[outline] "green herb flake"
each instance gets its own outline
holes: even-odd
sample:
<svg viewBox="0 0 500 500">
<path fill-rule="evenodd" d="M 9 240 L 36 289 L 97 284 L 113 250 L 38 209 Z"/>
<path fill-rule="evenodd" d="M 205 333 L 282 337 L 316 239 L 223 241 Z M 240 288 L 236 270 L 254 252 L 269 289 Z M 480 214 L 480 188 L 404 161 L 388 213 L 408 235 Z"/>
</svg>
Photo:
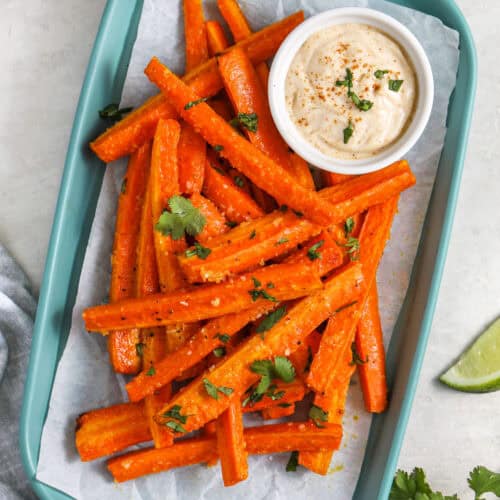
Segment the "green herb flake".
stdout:
<svg viewBox="0 0 500 500">
<path fill-rule="evenodd" d="M 122 120 L 124 117 L 124 115 L 129 113 L 134 109 L 131 107 L 119 108 L 119 105 L 116 103 L 112 103 L 102 108 L 104 109 L 99 110 L 99 115 L 101 119 L 105 120 L 109 120 L 115 122 Z"/>
<path fill-rule="evenodd" d="M 309 411 L 309 417 L 318 428 L 323 428 L 322 422 L 327 422 L 328 420 L 328 412 L 326 412 L 322 409 L 316 405 L 312 405 Z"/>
<path fill-rule="evenodd" d="M 206 97 L 202 98 L 200 98 L 200 99 L 188 102 L 184 107 L 184 110 L 188 110 L 195 106 L 207 101 L 208 98 Z"/>
<path fill-rule="evenodd" d="M 347 238 L 352 232 L 355 226 L 355 222 L 353 218 L 352 217 L 348 217 L 344 223 L 344 231 Z"/>
<path fill-rule="evenodd" d="M 255 238 L 257 233 L 255 232 L 257 231 L 253 230 L 252 231 L 250 234 L 249 238 L 250 240 Z"/>
<path fill-rule="evenodd" d="M 221 145 L 214 145 L 213 147 L 214 151 L 219 152 L 223 150 L 225 148 Z"/>
<path fill-rule="evenodd" d="M 255 113 L 238 113 L 237 118 L 240 125 L 245 128 L 251 132 L 257 132 L 258 124 L 258 115 Z"/>
<path fill-rule="evenodd" d="M 236 186 L 242 188 L 245 186 L 245 182 L 243 178 L 240 176 L 235 176 L 233 180 Z"/>
<path fill-rule="evenodd" d="M 212 169 L 219 173 L 220 175 L 225 176 L 226 176 L 226 172 L 223 169 L 216 165 L 211 164 Z"/>
<path fill-rule="evenodd" d="M 185 251 L 185 256 L 189 258 L 192 257 L 196 256 L 203 260 L 204 260 L 210 255 L 211 251 L 212 250 L 208 248 L 203 246 L 199 243 L 195 241 L 194 247 Z"/>
<path fill-rule="evenodd" d="M 134 346 L 136 347 L 136 351 L 137 355 L 141 357 L 143 356 L 143 352 L 145 345 L 144 343 L 138 343 Z"/>
<path fill-rule="evenodd" d="M 168 201 L 170 211 L 164 210 L 154 228 L 166 236 L 171 236 L 173 240 L 178 240 L 182 238 L 187 234 L 191 236 L 196 236 L 202 231 L 206 223 L 206 219 L 198 209 L 188 199 L 178 195 L 174 195 Z"/>
<path fill-rule="evenodd" d="M 260 323 L 256 329 L 256 333 L 262 334 L 269 330 L 277 323 L 283 318 L 286 313 L 286 306 L 282 306 L 275 310 L 269 313 Z"/>
<path fill-rule="evenodd" d="M 354 129 L 353 128 L 351 120 L 350 122 L 349 120 L 348 127 L 344 128 L 343 131 L 343 143 L 346 144 L 348 143 L 353 134 Z"/>
<path fill-rule="evenodd" d="M 226 352 L 226 349 L 223 347 L 219 347 L 213 350 L 214 357 L 215 356 L 219 358 L 225 356 Z"/>
<path fill-rule="evenodd" d="M 325 244 L 324 240 L 320 240 L 320 241 L 311 246 L 307 252 L 307 255 L 310 260 L 313 261 L 321 258 L 321 253 L 317 251 L 320 248 Z"/>
<path fill-rule="evenodd" d="M 388 85 L 389 90 L 396 92 L 398 92 L 400 89 L 404 81 L 405 80 L 389 80 Z"/>
<path fill-rule="evenodd" d="M 173 407 L 162 415 L 165 418 L 171 418 L 175 420 L 176 420 L 182 424 L 185 424 L 187 420 L 188 416 L 189 415 L 182 415 L 181 413 L 181 409 L 182 409 L 180 405 L 174 405 Z"/>
<path fill-rule="evenodd" d="M 266 285 L 267 288 L 270 289 L 274 289 L 275 287 L 275 286 L 273 282 L 268 282 Z"/>
<path fill-rule="evenodd" d="M 358 239 L 351 236 L 349 236 L 345 244 L 341 245 L 342 246 L 348 249 L 347 252 L 349 256 L 351 261 L 359 260 L 358 259 L 359 257 L 360 243 Z"/>
<path fill-rule="evenodd" d="M 226 221 L 225 224 L 227 226 L 230 228 L 233 228 L 237 226 L 238 224 L 237 222 L 231 221 Z"/>
<path fill-rule="evenodd" d="M 373 106 L 373 102 L 368 100 L 362 99 L 360 99 L 356 93 L 351 91 L 348 93 L 348 97 L 350 97 L 352 101 L 358 109 L 362 111 L 366 111 L 370 110 Z"/>
<path fill-rule="evenodd" d="M 278 246 L 286 243 L 290 241 L 286 238 L 280 238 L 275 244 L 275 246 Z"/>
<path fill-rule="evenodd" d="M 380 79 L 382 79 L 384 75 L 388 73 L 390 71 L 388 70 L 376 70 L 374 73 L 375 78 Z"/>
<path fill-rule="evenodd" d="M 175 432 L 180 433 L 185 433 L 187 432 L 185 428 L 179 423 L 174 421 L 169 421 L 165 423 L 165 426 L 169 428 Z"/>
<path fill-rule="evenodd" d="M 352 366 L 357 365 L 362 365 L 367 363 L 368 361 L 368 356 L 364 361 L 361 357 L 357 350 L 355 342 L 352 342 L 351 347 L 352 355 L 352 359 L 350 363 L 348 363 Z"/>
<path fill-rule="evenodd" d="M 274 302 L 277 302 L 277 299 L 273 296 L 270 295 L 266 290 L 260 289 L 252 289 L 254 290 L 249 290 L 249 294 L 251 295 L 252 299 L 254 302 L 261 298 Z"/>
<path fill-rule="evenodd" d="M 289 459 L 286 465 L 286 472 L 294 472 L 296 471 L 299 464 L 298 462 L 299 456 L 299 452 L 294 450 L 291 454 Z"/>
<path fill-rule="evenodd" d="M 218 387 L 211 383 L 207 378 L 203 378 L 203 383 L 206 391 L 208 395 L 216 400 L 218 400 L 218 394 L 221 393 L 227 396 L 231 395 L 234 391 L 234 389 L 227 387 L 222 386 Z"/>
<path fill-rule="evenodd" d="M 127 182 L 127 178 L 125 177 L 122 182 L 120 190 L 121 194 L 126 194 Z"/>
<path fill-rule="evenodd" d="M 146 373 L 146 376 L 152 376 L 156 374 L 156 371 L 153 365 L 152 364 Z"/>
<path fill-rule="evenodd" d="M 218 338 L 221 342 L 225 344 L 225 343 L 230 342 L 228 341 L 232 338 L 227 334 L 225 334 L 217 333 L 214 337 L 214 338 Z"/>
<path fill-rule="evenodd" d="M 295 370 L 293 365 L 287 357 L 281 356 L 277 356 L 274 361 L 274 370 L 276 375 L 282 380 L 286 383 L 292 382 L 295 378 Z"/>
</svg>

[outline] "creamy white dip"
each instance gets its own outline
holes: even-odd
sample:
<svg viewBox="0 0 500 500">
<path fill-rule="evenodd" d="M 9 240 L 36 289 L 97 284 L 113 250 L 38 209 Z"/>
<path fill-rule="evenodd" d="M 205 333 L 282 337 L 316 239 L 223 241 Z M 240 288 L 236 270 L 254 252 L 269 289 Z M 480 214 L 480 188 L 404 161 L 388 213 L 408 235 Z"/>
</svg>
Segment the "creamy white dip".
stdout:
<svg viewBox="0 0 500 500">
<path fill-rule="evenodd" d="M 417 83 L 413 68 L 407 56 L 400 46 L 387 35 L 373 27 L 363 24 L 345 24 L 331 26 L 312 35 L 301 47 L 294 58 L 287 75 L 285 87 L 286 101 L 290 117 L 304 138 L 322 153 L 337 159 L 361 159 L 376 155 L 392 144 L 402 135 L 412 116 L 417 96 Z M 352 71 L 352 92 L 361 99 L 373 103 L 370 109 L 363 111 L 359 109 L 348 94 L 347 84 L 337 86 L 336 82 L 346 82 L 346 69 Z M 402 80 L 398 92 L 389 88 L 394 80 Z M 352 128 L 351 136 L 345 140 L 344 129 Z M 378 71 L 379 79 L 374 75 Z"/>
</svg>

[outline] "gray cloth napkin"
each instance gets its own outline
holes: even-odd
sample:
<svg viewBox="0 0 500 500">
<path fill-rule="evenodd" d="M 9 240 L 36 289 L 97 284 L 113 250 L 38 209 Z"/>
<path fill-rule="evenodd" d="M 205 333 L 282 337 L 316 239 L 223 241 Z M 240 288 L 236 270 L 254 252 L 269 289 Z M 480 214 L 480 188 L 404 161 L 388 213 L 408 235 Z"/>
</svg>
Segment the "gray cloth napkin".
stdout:
<svg viewBox="0 0 500 500">
<path fill-rule="evenodd" d="M 24 473 L 19 450 L 19 423 L 23 391 L 27 368 L 36 306 L 36 301 L 31 292 L 29 282 L 25 274 L 4 248 L 0 244 L 0 500 L 7 500 L 32 499 L 36 498 Z"/>
</svg>

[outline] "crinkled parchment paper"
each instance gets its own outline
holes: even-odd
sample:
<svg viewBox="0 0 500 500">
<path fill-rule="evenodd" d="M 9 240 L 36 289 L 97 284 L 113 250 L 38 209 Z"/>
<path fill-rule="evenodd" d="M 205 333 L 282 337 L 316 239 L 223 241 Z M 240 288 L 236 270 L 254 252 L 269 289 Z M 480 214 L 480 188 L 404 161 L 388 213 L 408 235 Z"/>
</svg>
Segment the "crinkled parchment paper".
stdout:
<svg viewBox="0 0 500 500">
<path fill-rule="evenodd" d="M 83 308 L 106 301 L 110 269 L 110 260 L 116 203 L 125 163 L 118 162 L 107 169 L 85 258 L 69 338 L 57 371 L 49 410 L 43 433 L 37 478 L 42 481 L 79 499 L 110 499 L 119 498 L 144 499 L 284 499 L 350 499 L 355 487 L 364 452 L 371 417 L 365 413 L 357 380 L 353 380 L 345 417 L 345 436 L 340 450 L 334 456 L 329 475 L 321 477 L 303 470 L 288 474 L 283 470 L 289 455 L 250 457 L 250 475 L 247 481 L 231 488 L 223 488 L 219 467 L 194 466 L 151 476 L 120 485 L 114 484 L 103 460 L 81 464 L 74 445 L 75 418 L 84 411 L 124 401 L 123 377 L 113 374 L 109 366 L 105 340 L 100 335 L 86 333 L 81 317 Z M 367 6 L 386 12 L 404 23 L 422 43 L 430 59 L 436 85 L 435 101 L 431 119 L 423 136 L 407 157 L 419 181 L 415 187 L 402 195 L 390 242 L 384 255 L 378 278 L 383 326 L 388 340 L 404 298 L 446 130 L 445 125 L 448 101 L 455 83 L 458 60 L 458 33 L 444 26 L 438 19 L 379 0 L 346 1 L 334 0 L 242 0 L 241 4 L 253 28 L 258 29 L 299 9 L 304 9 L 307 17 L 329 8 L 345 6 Z M 124 90 L 122 105 L 138 105 L 148 96 L 157 92 L 142 73 L 151 56 L 158 56 L 177 72 L 183 73 L 183 33 L 180 0 L 146 0 Z M 219 18 L 214 0 L 205 2 L 207 18 Z"/>
</svg>

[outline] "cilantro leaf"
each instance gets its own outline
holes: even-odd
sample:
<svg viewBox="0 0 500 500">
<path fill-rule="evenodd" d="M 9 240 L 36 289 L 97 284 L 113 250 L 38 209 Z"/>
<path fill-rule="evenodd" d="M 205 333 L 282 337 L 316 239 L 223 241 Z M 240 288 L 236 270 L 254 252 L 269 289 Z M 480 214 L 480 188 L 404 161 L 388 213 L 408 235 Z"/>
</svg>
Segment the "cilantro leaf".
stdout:
<svg viewBox="0 0 500 500">
<path fill-rule="evenodd" d="M 273 296 L 270 295 L 266 290 L 258 289 L 253 289 L 248 291 L 251 296 L 254 302 L 261 298 L 274 302 L 277 302 L 277 299 Z"/>
<path fill-rule="evenodd" d="M 213 350 L 213 352 L 214 356 L 219 357 L 223 357 L 226 353 L 226 349 L 223 347 L 218 347 Z"/>
<path fill-rule="evenodd" d="M 294 450 L 291 454 L 286 466 L 286 470 L 287 472 L 296 471 L 299 464 L 298 463 L 299 452 Z"/>
<path fill-rule="evenodd" d="M 352 217 L 348 217 L 350 218 L 347 218 L 344 224 L 344 231 L 346 236 L 349 236 L 352 232 L 354 228 L 355 224 L 354 220 Z"/>
<path fill-rule="evenodd" d="M 374 76 L 378 79 L 382 79 L 384 75 L 388 73 L 390 71 L 386 70 L 377 70 L 374 72 Z"/>
<path fill-rule="evenodd" d="M 174 405 L 172 408 L 163 414 L 163 417 L 167 418 L 171 418 L 183 424 L 185 424 L 187 420 L 188 416 L 189 415 L 183 415 L 180 413 L 182 409 L 180 405 Z"/>
<path fill-rule="evenodd" d="M 352 366 L 357 365 L 362 365 L 367 363 L 368 361 L 368 356 L 364 361 L 361 357 L 357 350 L 355 342 L 352 342 L 351 347 L 352 355 L 352 359 L 350 363 L 348 363 Z"/>
<path fill-rule="evenodd" d="M 290 241 L 286 238 L 280 238 L 275 244 L 275 246 L 278 246 L 286 243 Z"/>
<path fill-rule="evenodd" d="M 363 111 L 367 111 L 371 109 L 373 105 L 373 102 L 368 100 L 362 99 L 360 99 L 356 93 L 352 91 L 348 92 L 348 97 L 350 97 L 352 101 L 359 110 Z"/>
<path fill-rule="evenodd" d="M 188 102 L 184 107 L 184 110 L 188 110 L 195 106 L 207 101 L 208 98 L 206 97 L 202 98 L 200 98 L 200 99 Z"/>
<path fill-rule="evenodd" d="M 238 113 L 237 118 L 238 121 L 241 126 L 252 132 L 256 132 L 258 127 L 258 115 L 255 113 Z"/>
<path fill-rule="evenodd" d="M 389 80 L 388 86 L 389 90 L 396 92 L 398 92 L 400 89 L 404 81 L 405 80 Z"/>
<path fill-rule="evenodd" d="M 289 383 L 293 381 L 295 377 L 295 370 L 293 364 L 289 360 L 289 359 L 283 356 L 277 356 L 274 361 L 274 370 L 276 375 L 280 378 L 286 383 Z"/>
<path fill-rule="evenodd" d="M 138 343 L 134 346 L 136 347 L 136 351 L 137 355 L 141 357 L 143 356 L 143 352 L 145 344 L 143 343 Z"/>
<path fill-rule="evenodd" d="M 231 395 L 234 391 L 234 389 L 228 387 L 220 386 L 218 387 L 216 386 L 206 378 L 203 378 L 203 383 L 207 394 L 216 400 L 218 400 L 218 394 L 221 393 L 227 396 Z"/>
<path fill-rule="evenodd" d="M 171 236 L 173 240 L 180 240 L 186 233 L 194 237 L 202 231 L 206 223 L 206 219 L 196 207 L 194 207 L 190 200 L 178 195 L 174 195 L 168 201 L 170 211 L 164 211 L 155 226 L 155 229 L 166 236 Z"/>
<path fill-rule="evenodd" d="M 358 239 L 351 236 L 349 236 L 346 243 L 340 245 L 348 249 L 347 252 L 349 256 L 351 261 L 359 260 L 358 259 L 359 257 L 360 243 Z"/>
<path fill-rule="evenodd" d="M 196 242 L 194 244 L 194 248 L 189 249 L 185 251 L 185 256 L 189 258 L 189 257 L 193 257 L 196 256 L 203 260 L 204 260 L 210 255 L 211 251 L 212 250 L 208 248 L 203 246 L 200 243 Z"/>
<path fill-rule="evenodd" d="M 146 376 L 152 376 L 156 374 L 156 371 L 153 365 L 152 364 L 147 372 L 146 371 Z"/>
<path fill-rule="evenodd" d="M 99 110 L 99 115 L 101 119 L 105 120 L 109 120 L 114 122 L 122 120 L 124 117 L 124 115 L 129 113 L 134 109 L 131 107 L 119 108 L 119 104 L 115 103 L 111 103 L 104 107 L 103 109 Z"/>
<path fill-rule="evenodd" d="M 353 134 L 354 129 L 351 121 L 349 121 L 348 126 L 349 127 L 344 128 L 343 131 L 343 143 L 346 144 L 348 143 Z"/>
<path fill-rule="evenodd" d="M 185 433 L 187 432 L 185 428 L 179 423 L 172 420 L 167 422 L 166 421 L 165 426 L 166 426 L 175 432 L 181 433 Z"/>
<path fill-rule="evenodd" d="M 477 466 L 469 473 L 468 483 L 470 487 L 475 493 L 475 500 L 482 500 L 481 494 L 490 492 L 494 494 L 498 497 L 500 497 L 500 473 L 493 472 L 483 466 Z"/>
<path fill-rule="evenodd" d="M 217 333 L 214 337 L 219 339 L 224 344 L 228 342 L 231 338 L 228 334 L 223 334 Z"/>
<path fill-rule="evenodd" d="M 320 240 L 320 241 L 310 247 L 307 253 L 308 258 L 312 261 L 321 258 L 321 253 L 317 251 L 320 248 L 325 244 L 324 240 Z"/>
<path fill-rule="evenodd" d="M 257 374 L 264 375 L 269 375 L 272 370 L 273 365 L 272 361 L 265 359 L 263 360 L 257 360 L 252 363 L 250 367 L 251 371 Z"/>
<path fill-rule="evenodd" d="M 233 180 L 236 186 L 243 188 L 245 184 L 245 183 L 244 179 L 240 176 L 236 175 Z"/>
<path fill-rule="evenodd" d="M 256 278 L 252 276 L 251 278 L 254 284 L 254 285 L 256 288 L 261 287 L 261 282 Z"/>
<path fill-rule="evenodd" d="M 286 313 L 286 307 L 282 306 L 275 310 L 269 313 L 259 324 L 256 329 L 256 333 L 263 333 L 267 331 L 273 327 L 277 322 L 281 320 Z"/>
<path fill-rule="evenodd" d="M 252 229 L 251 235 L 250 233 L 249 239 L 254 239 L 256 237 L 256 233 L 255 228 L 253 231 Z"/>
<path fill-rule="evenodd" d="M 223 150 L 225 148 L 221 145 L 214 145 L 213 147 L 214 151 L 219 152 Z"/>
<path fill-rule="evenodd" d="M 321 428 L 324 427 L 321 423 L 322 422 L 327 422 L 328 420 L 328 412 L 326 412 L 322 409 L 316 405 L 312 405 L 309 411 L 309 417 L 317 427 Z"/>
</svg>

